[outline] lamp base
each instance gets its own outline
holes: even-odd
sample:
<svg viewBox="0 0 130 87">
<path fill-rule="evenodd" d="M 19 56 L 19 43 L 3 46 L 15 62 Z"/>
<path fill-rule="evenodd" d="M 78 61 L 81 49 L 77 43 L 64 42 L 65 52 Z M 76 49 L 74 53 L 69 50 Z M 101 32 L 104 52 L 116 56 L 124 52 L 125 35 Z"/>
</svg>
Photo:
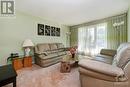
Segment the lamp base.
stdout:
<svg viewBox="0 0 130 87">
<path fill-rule="evenodd" d="M 30 56 L 30 48 L 29 47 L 25 48 L 24 52 L 25 50 L 25 55 L 26 57 Z"/>
</svg>

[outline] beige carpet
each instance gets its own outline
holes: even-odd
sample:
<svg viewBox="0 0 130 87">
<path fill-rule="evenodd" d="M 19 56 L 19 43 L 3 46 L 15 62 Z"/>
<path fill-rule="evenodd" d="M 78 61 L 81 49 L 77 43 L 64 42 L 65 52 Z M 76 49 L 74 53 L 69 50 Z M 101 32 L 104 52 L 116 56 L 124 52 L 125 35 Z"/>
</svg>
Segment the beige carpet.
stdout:
<svg viewBox="0 0 130 87">
<path fill-rule="evenodd" d="M 80 82 L 79 77 L 78 68 L 72 68 L 70 73 L 60 73 L 60 63 L 56 64 L 46 68 L 42 68 L 36 65 L 32 65 L 34 66 L 31 68 L 24 68 L 20 70 L 17 71 L 18 74 L 17 79 L 17 87 L 80 87 Z M 8 85 L 3 87 L 12 87 L 12 84 Z"/>
</svg>

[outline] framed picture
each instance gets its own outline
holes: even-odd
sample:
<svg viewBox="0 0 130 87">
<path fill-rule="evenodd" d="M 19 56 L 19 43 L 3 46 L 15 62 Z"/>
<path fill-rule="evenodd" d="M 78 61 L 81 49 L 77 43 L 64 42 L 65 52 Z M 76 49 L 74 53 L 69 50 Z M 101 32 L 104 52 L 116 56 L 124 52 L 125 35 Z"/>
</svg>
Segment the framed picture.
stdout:
<svg viewBox="0 0 130 87">
<path fill-rule="evenodd" d="M 60 28 L 56 28 L 55 33 L 56 31 L 56 36 L 60 36 Z"/>
<path fill-rule="evenodd" d="M 49 25 L 45 25 L 45 36 L 50 36 L 50 26 Z"/>
<path fill-rule="evenodd" d="M 44 25 L 42 24 L 38 24 L 38 35 L 44 35 Z"/>
<path fill-rule="evenodd" d="M 51 36 L 56 36 L 55 29 L 55 27 L 51 26 Z"/>
</svg>

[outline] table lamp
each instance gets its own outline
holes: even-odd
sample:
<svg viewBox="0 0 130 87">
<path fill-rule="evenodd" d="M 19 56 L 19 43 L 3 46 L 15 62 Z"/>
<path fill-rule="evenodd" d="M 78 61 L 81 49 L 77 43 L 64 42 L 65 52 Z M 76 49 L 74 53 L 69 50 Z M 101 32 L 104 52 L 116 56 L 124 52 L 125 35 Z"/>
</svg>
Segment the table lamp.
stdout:
<svg viewBox="0 0 130 87">
<path fill-rule="evenodd" d="M 23 43 L 23 46 L 22 46 L 24 49 L 25 56 L 29 56 L 30 54 L 31 49 L 30 48 L 34 46 L 34 45 L 30 39 L 26 39 Z"/>
</svg>

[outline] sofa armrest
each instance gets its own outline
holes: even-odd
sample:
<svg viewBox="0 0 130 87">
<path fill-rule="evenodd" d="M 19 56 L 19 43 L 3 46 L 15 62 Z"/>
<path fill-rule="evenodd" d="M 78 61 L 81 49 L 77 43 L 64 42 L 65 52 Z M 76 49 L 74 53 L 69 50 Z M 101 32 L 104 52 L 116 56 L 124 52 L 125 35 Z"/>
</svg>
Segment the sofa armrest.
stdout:
<svg viewBox="0 0 130 87">
<path fill-rule="evenodd" d="M 120 68 L 113 66 L 112 65 L 101 62 L 96 61 L 88 59 L 81 59 L 83 60 L 79 61 L 79 66 L 92 71 L 106 75 L 116 77 L 120 77 L 124 76 L 124 71 Z"/>
<path fill-rule="evenodd" d="M 117 52 L 116 50 L 108 49 L 101 49 L 100 54 L 105 55 L 111 56 L 114 57 Z"/>
</svg>

